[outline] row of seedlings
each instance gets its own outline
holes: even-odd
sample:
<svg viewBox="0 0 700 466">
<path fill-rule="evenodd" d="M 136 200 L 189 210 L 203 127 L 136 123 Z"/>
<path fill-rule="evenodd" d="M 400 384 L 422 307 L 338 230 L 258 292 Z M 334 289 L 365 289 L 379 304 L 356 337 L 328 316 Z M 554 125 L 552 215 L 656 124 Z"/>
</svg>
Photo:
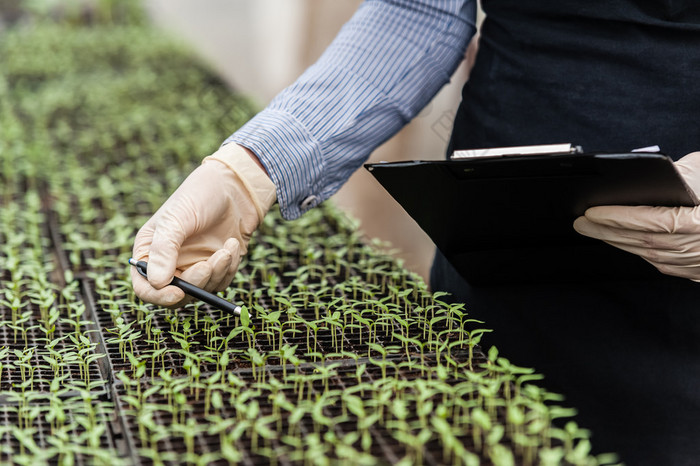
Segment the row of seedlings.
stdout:
<svg viewBox="0 0 700 466">
<path fill-rule="evenodd" d="M 39 464 L 50 462 L 64 464 L 108 464 L 116 452 L 112 427 L 114 409 L 99 365 L 105 355 L 97 350 L 96 327 L 90 320 L 77 288 L 79 284 L 68 275 L 61 278 L 50 249 L 50 241 L 39 195 L 33 190 L 13 193 L 11 202 L 0 202 L 0 420 L 0 463 Z"/>
</svg>

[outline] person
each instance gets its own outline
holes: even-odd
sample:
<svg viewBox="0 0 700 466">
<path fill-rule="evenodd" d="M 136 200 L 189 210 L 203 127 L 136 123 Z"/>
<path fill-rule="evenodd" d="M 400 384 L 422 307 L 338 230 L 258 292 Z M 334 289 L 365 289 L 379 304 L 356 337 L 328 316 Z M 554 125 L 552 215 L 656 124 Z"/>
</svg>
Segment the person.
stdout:
<svg viewBox="0 0 700 466">
<path fill-rule="evenodd" d="M 319 60 L 193 172 L 135 236 L 134 258 L 150 261 L 148 281 L 132 271 L 133 289 L 142 299 L 170 307 L 183 303 L 182 291 L 167 285 L 175 273 L 211 291 L 228 286 L 251 235 L 271 205 L 278 201 L 284 218 L 293 219 L 328 198 L 378 145 L 395 133 L 423 108 L 451 76 L 476 28 L 474 0 L 366 0 Z M 600 206 L 589 209 L 573 226 L 577 231 L 644 258 L 659 270 L 653 277 L 606 277 L 606 263 L 600 263 L 600 277 L 570 282 L 554 275 L 529 282 L 516 275 L 510 282 L 476 286 L 465 282 L 438 251 L 431 272 L 431 289 L 450 291 L 454 299 L 468 304 L 471 316 L 485 320 L 495 332 L 488 339 L 515 363 L 533 366 L 545 375 L 547 387 L 563 393 L 579 413 L 579 423 L 593 430 L 593 445 L 600 451 L 617 451 L 628 464 L 697 464 L 700 460 L 700 270 L 700 208 Z M 456 116 L 448 150 L 568 142 L 579 144 L 589 151 L 624 151 L 657 143 L 672 157 L 690 185 L 700 193 L 700 154 L 691 152 L 700 144 L 700 91 L 696 84 L 700 71 L 700 3 L 684 0 L 616 0 L 596 1 L 552 0 L 482 0 L 486 18 L 481 26 L 479 51 Z"/>
</svg>

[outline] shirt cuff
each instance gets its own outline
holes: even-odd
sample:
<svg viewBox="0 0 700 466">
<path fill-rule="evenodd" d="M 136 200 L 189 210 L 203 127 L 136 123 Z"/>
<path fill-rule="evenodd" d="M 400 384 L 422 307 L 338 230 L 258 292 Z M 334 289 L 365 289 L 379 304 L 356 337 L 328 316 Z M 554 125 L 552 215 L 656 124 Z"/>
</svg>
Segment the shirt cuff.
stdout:
<svg viewBox="0 0 700 466">
<path fill-rule="evenodd" d="M 318 144 L 300 122 L 291 115 L 282 111 L 265 109 L 248 122 L 223 143 L 234 142 L 253 151 L 265 168 L 276 187 L 277 197 L 282 215 L 285 219 L 295 219 L 308 210 L 318 205 L 323 200 L 321 176 L 323 169 L 322 154 Z"/>
</svg>

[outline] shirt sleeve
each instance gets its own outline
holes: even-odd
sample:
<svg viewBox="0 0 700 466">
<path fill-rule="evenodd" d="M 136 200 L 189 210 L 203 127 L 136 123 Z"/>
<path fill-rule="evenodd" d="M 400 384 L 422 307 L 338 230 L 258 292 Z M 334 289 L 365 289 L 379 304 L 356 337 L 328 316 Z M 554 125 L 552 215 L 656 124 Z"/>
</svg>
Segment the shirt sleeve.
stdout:
<svg viewBox="0 0 700 466">
<path fill-rule="evenodd" d="M 305 71 L 298 80 L 275 97 L 269 105 L 223 143 L 235 142 L 252 150 L 264 165 L 276 186 L 278 199 L 283 217 L 291 220 L 331 196 L 368 157 L 375 148 L 396 133 L 418 113 L 448 81 L 463 57 L 468 43 L 475 31 L 476 0 L 366 0 L 315 64 Z"/>
</svg>

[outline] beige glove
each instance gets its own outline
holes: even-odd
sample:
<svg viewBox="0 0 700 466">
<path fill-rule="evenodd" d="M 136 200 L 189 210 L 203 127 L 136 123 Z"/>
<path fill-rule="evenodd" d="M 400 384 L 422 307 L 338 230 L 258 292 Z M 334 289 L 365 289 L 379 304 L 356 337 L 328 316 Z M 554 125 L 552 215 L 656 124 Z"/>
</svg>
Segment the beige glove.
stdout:
<svg viewBox="0 0 700 466">
<path fill-rule="evenodd" d="M 167 286 L 175 275 L 208 291 L 221 291 L 230 284 L 242 257 L 247 251 L 248 241 L 276 199 L 275 187 L 263 168 L 253 159 L 252 152 L 234 143 L 229 143 L 204 160 L 187 178 L 137 233 L 133 249 L 133 258 L 148 261 L 148 281 L 132 267 L 131 276 L 134 291 L 141 299 L 164 306 L 178 306 L 186 303 L 184 292 L 177 287 Z"/>
<path fill-rule="evenodd" d="M 700 281 L 700 207 L 663 207 L 641 206 L 601 206 L 588 209 L 583 216 L 578 218 L 574 223 L 575 230 L 584 235 L 604 241 L 623 250 L 639 255 L 665 274 Z M 693 152 L 674 163 L 688 185 L 696 194 L 700 194 L 700 152 Z"/>
</svg>

